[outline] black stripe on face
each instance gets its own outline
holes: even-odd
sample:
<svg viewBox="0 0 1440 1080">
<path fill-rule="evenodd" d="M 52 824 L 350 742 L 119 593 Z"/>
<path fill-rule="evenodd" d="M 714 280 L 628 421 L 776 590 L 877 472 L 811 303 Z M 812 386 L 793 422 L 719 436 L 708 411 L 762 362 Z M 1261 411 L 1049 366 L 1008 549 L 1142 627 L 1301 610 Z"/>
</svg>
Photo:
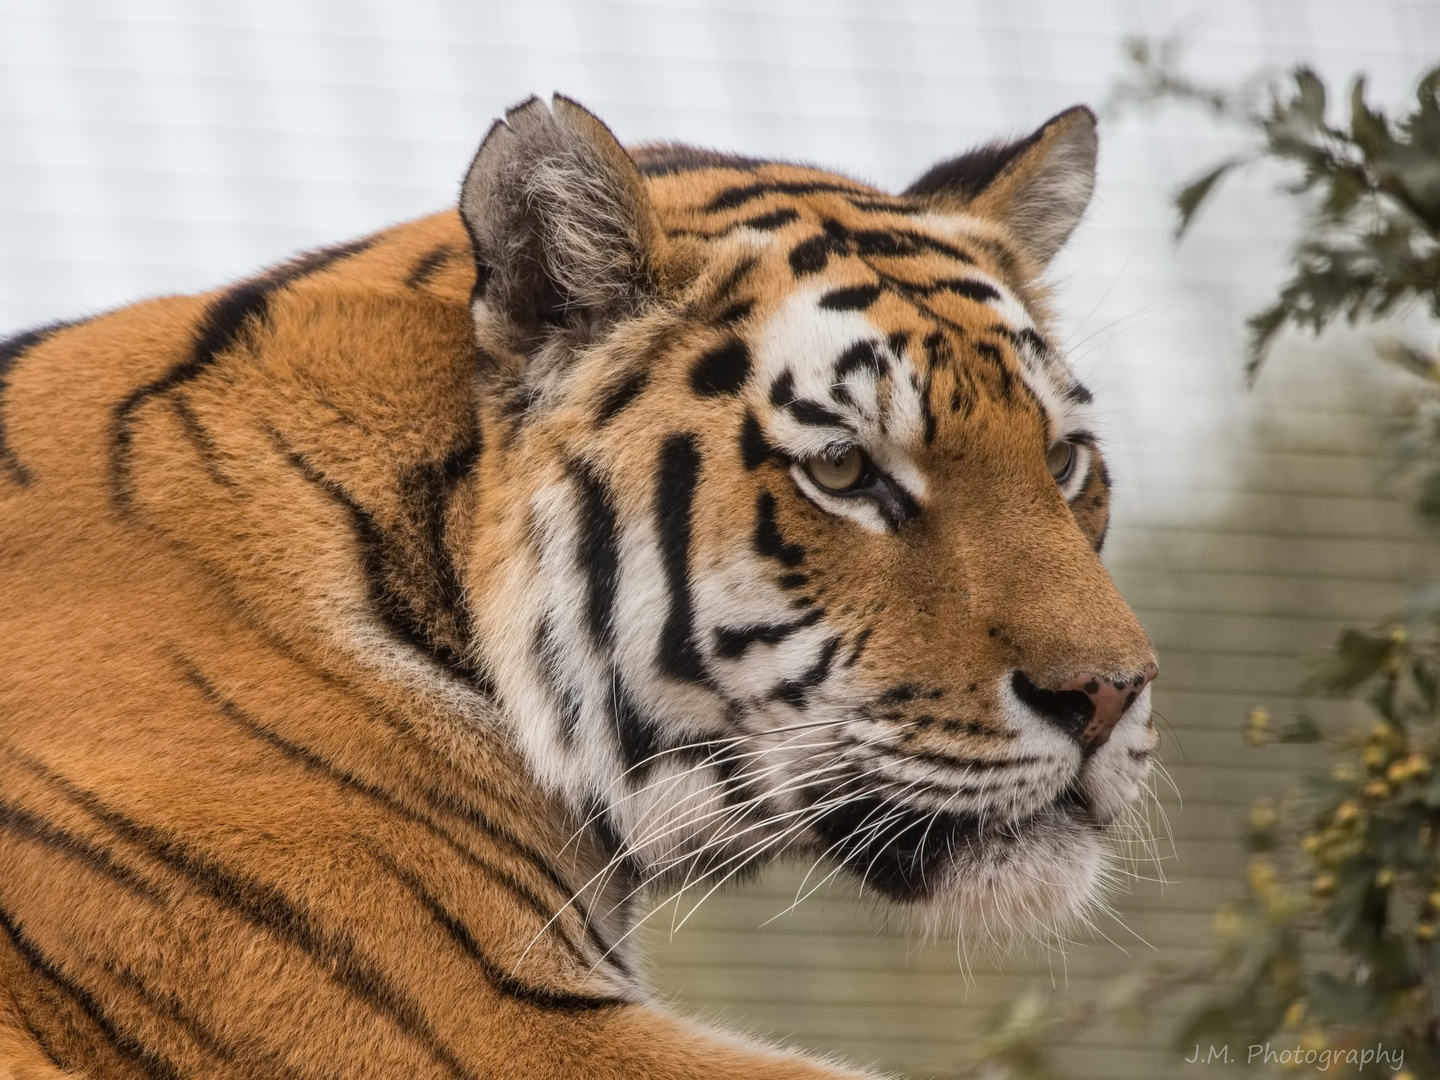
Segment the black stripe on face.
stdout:
<svg viewBox="0 0 1440 1080">
<path fill-rule="evenodd" d="M 614 645 L 613 615 L 619 572 L 618 528 L 615 508 L 608 486 L 586 465 L 574 465 L 571 470 L 580 498 L 580 541 L 576 557 L 587 583 L 587 610 L 590 633 L 597 647 L 607 650 Z"/>
<path fill-rule="evenodd" d="M 274 293 L 341 260 L 367 250 L 373 242 L 367 239 L 306 254 L 251 281 L 234 286 L 210 305 L 200 323 L 188 358 L 172 366 L 163 376 L 132 391 L 115 408 L 111 434 L 111 468 L 112 496 L 119 508 L 125 508 L 130 501 L 129 476 L 133 416 L 147 401 L 198 377 L 215 364 L 220 357 L 266 320 L 270 298 Z"/>
<path fill-rule="evenodd" d="M 826 310 L 843 311 L 862 311 L 868 309 L 878 298 L 882 290 L 878 284 L 870 284 L 833 290 L 823 295 L 819 302 L 819 307 Z"/>
<path fill-rule="evenodd" d="M 1081 404 L 1090 404 L 1093 400 L 1093 396 L 1090 390 L 1080 382 L 1076 382 L 1065 391 L 1066 400 Z"/>
<path fill-rule="evenodd" d="M 824 269 L 831 254 L 836 252 L 836 244 L 831 236 L 822 234 L 801 242 L 791 250 L 788 259 L 793 272 L 798 276 L 804 276 L 816 273 Z"/>
<path fill-rule="evenodd" d="M 971 279 L 949 279 L 935 282 L 924 287 L 923 293 L 947 292 L 973 301 L 984 303 L 1000 299 L 999 291 L 987 283 Z"/>
<path fill-rule="evenodd" d="M 22 486 L 28 486 L 33 480 L 33 474 L 15 455 L 6 438 L 3 399 L 10 371 L 25 354 L 57 332 L 77 324 L 73 321 L 62 321 L 23 332 L 0 342 L 0 465 L 14 482 Z"/>
<path fill-rule="evenodd" d="M 741 300 L 728 307 L 715 318 L 720 325 L 732 326 L 746 319 L 754 308 L 754 300 Z"/>
<path fill-rule="evenodd" d="M 735 395 L 742 389 L 750 375 L 752 366 L 751 355 L 745 343 L 736 339 L 705 352 L 694 365 L 690 373 L 690 383 L 695 392 L 703 396 Z"/>
<path fill-rule="evenodd" d="M 824 182 L 763 182 L 726 189 L 714 196 L 703 210 L 708 213 L 737 208 L 749 202 L 768 194 L 804 195 L 820 193 L 834 193 L 864 197 L 871 194 L 855 187 Z"/>
<path fill-rule="evenodd" d="M 743 627 L 721 627 L 714 630 L 715 656 L 725 659 L 735 659 L 741 656 L 753 645 L 759 644 L 774 645 L 782 642 L 797 631 L 813 625 L 823 617 L 824 610 L 816 607 L 799 619 L 787 623 L 773 624 L 760 624 Z"/>
<path fill-rule="evenodd" d="M 857 635 L 851 650 L 842 666 L 851 667 L 858 661 L 873 633 L 873 628 L 867 627 Z"/>
<path fill-rule="evenodd" d="M 793 371 L 787 370 L 772 383 L 769 396 L 772 404 L 787 411 L 797 422 L 811 426 L 843 426 L 844 418 L 821 404 L 807 399 L 799 398 L 795 395 Z"/>
<path fill-rule="evenodd" d="M 819 656 L 812 666 L 796 679 L 783 681 L 771 691 L 770 697 L 775 700 L 783 701 L 797 708 L 803 708 L 809 691 L 827 679 L 835 656 L 840 644 L 839 637 L 832 637 L 827 640 L 822 648 Z"/>
<path fill-rule="evenodd" d="M 1000 379 L 1000 392 L 1002 398 L 1008 400 L 1011 396 L 1013 388 L 1013 376 L 1000 348 L 992 343 L 985 341 L 974 341 L 973 346 L 976 351 L 992 363 L 998 372 Z"/>
<path fill-rule="evenodd" d="M 796 210 L 789 208 L 782 208 L 769 213 L 748 219 L 743 223 L 745 227 L 765 231 L 773 231 L 797 220 L 800 216 Z"/>
<path fill-rule="evenodd" d="M 271 884 L 227 868 L 209 854 L 192 850 L 178 837 L 153 826 L 140 824 L 37 762 L 23 760 L 32 773 L 62 793 L 73 804 L 185 880 L 193 889 L 279 939 L 302 950 L 334 981 L 370 1005 L 431 1053 L 435 1061 L 460 1080 L 472 1080 L 472 1075 L 433 1030 L 418 1006 L 387 981 L 384 972 L 357 951 L 352 940 L 327 920 L 322 921 Z"/>
<path fill-rule="evenodd" d="M 798 567 L 804 560 L 805 553 L 803 547 L 788 543 L 782 537 L 775 518 L 776 500 L 770 492 L 764 491 L 757 498 L 757 518 L 753 538 L 754 549 L 762 556 L 777 559 L 787 567 Z"/>
<path fill-rule="evenodd" d="M 654 510 L 658 526 L 661 557 L 669 593 L 669 610 L 661 631 L 657 659 L 661 672 L 674 678 L 703 683 L 707 677 L 693 633 L 693 611 L 689 577 L 689 556 L 692 528 L 692 507 L 702 462 L 695 435 L 686 433 L 669 435 L 660 450 Z"/>
<path fill-rule="evenodd" d="M 877 342 L 867 340 L 857 342 L 846 349 L 836 363 L 834 377 L 837 382 L 843 381 L 851 372 L 864 369 L 871 371 L 878 380 L 888 370 L 889 362 L 886 356 L 881 352 Z"/>
<path fill-rule="evenodd" d="M 561 741 L 572 746 L 579 728 L 581 713 L 581 702 L 566 684 L 559 656 L 563 648 L 548 617 L 542 617 L 536 631 L 533 650 L 538 659 L 540 669 L 545 686 L 558 709 Z"/>
<path fill-rule="evenodd" d="M 753 413 L 747 411 L 742 425 L 741 440 L 741 455 L 744 466 L 747 470 L 754 470 L 773 458 L 779 458 L 779 452 L 767 440 L 759 422 Z"/>
<path fill-rule="evenodd" d="M 626 687 L 622 684 L 617 675 L 612 700 L 616 735 L 627 776 L 643 780 L 661 747 L 655 728 L 637 706 Z"/>
<path fill-rule="evenodd" d="M 595 426 L 603 426 L 611 421 L 621 412 L 635 401 L 648 385 L 649 373 L 645 370 L 640 370 L 629 375 L 607 391 L 596 414 Z"/>
<path fill-rule="evenodd" d="M 179 1070 L 129 1032 L 123 1031 L 110 1018 L 94 995 L 78 983 L 69 978 L 58 965 L 47 957 L 37 943 L 25 936 L 16 919 L 7 911 L 0 907 L 0 928 L 15 950 L 36 975 L 53 985 L 74 1002 L 113 1048 L 124 1058 L 134 1063 L 143 1075 L 160 1080 L 183 1080 Z"/>
</svg>

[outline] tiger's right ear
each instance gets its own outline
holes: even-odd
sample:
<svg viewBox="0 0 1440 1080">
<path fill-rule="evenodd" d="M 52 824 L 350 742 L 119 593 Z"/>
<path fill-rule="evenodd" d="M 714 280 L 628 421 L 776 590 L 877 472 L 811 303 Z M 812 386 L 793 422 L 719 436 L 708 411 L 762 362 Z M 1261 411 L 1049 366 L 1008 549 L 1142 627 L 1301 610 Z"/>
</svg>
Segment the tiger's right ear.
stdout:
<svg viewBox="0 0 1440 1080">
<path fill-rule="evenodd" d="M 663 233 L 639 172 L 608 128 L 580 104 L 556 94 L 549 107 L 535 96 L 510 109 L 486 134 L 463 184 L 459 208 L 473 245 L 477 275 L 472 307 L 476 320 L 498 321 L 517 347 L 527 352 L 555 330 L 568 330 L 583 339 L 598 335 L 613 322 L 635 312 L 661 288 Z"/>
</svg>

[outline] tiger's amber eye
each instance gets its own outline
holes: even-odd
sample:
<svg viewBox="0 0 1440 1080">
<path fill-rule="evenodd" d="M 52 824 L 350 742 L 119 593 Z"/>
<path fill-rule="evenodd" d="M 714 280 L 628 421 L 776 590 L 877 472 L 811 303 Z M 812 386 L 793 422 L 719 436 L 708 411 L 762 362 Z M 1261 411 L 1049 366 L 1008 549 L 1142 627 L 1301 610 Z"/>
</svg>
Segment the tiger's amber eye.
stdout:
<svg viewBox="0 0 1440 1080">
<path fill-rule="evenodd" d="M 844 492 L 856 486 L 865 474 L 865 457 L 860 449 L 853 447 L 836 459 L 816 458 L 806 463 L 805 467 L 810 476 L 820 487 L 833 492 Z"/>
<path fill-rule="evenodd" d="M 1046 464 L 1052 476 L 1059 483 L 1063 484 L 1069 477 L 1073 469 L 1075 460 L 1075 449 L 1074 444 L 1068 441 L 1058 441 L 1049 448 L 1046 457 Z"/>
</svg>

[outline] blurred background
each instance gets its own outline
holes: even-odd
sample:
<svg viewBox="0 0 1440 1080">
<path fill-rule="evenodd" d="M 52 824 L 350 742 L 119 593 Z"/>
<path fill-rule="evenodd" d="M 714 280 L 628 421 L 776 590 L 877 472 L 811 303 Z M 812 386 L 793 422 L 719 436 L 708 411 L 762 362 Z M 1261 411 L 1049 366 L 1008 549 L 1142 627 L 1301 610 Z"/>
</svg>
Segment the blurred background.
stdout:
<svg viewBox="0 0 1440 1080">
<path fill-rule="evenodd" d="M 897 190 L 937 160 L 999 135 L 1024 133 L 1076 101 L 1102 107 L 1100 180 L 1090 215 L 1053 269 L 1060 335 L 1099 403 L 1115 479 L 1115 520 L 1105 560 L 1159 647 L 1163 672 L 1155 692 L 1170 783 L 1157 779 L 1153 847 L 1134 846 L 1113 909 L 1064 948 L 1022 950 L 998 967 L 953 936 L 926 939 L 838 880 L 790 910 L 806 867 L 782 867 L 710 898 L 690 917 L 662 910 L 647 928 L 651 980 L 679 1008 L 791 1043 L 922 1076 L 958 1075 L 1002 1004 L 1039 993 L 1053 1009 L 1091 1000 L 1114 974 L 1160 959 L 1181 963 L 1209 949 L 1215 908 L 1242 887 L 1246 855 L 1239 840 L 1252 799 L 1281 792 L 1307 751 L 1248 750 L 1240 734 L 1253 705 L 1284 715 L 1295 702 L 1303 655 L 1349 624 L 1378 620 L 1439 565 L 1403 499 L 1386 486 L 1379 428 L 1397 378 L 1378 365 L 1345 363 L 1350 337 L 1282 338 L 1253 391 L 1244 385 L 1244 318 L 1271 299 L 1297 225 L 1263 169 L 1230 182 L 1178 248 L 1172 199 L 1179 184 L 1235 148 L 1237 132 L 1196 110 L 1104 110 L 1125 68 L 1125 39 L 1182 37 L 1187 71 L 1218 84 L 1308 61 L 1337 89 L 1364 70 L 1376 101 L 1401 102 L 1440 51 L 1440 4 L 1432 0 L 887 0 L 523 0 L 0 0 L 0 335 L 53 319 L 92 313 L 142 296 L 215 287 L 302 249 L 349 238 L 453 204 L 462 172 L 491 119 L 525 95 L 561 90 L 598 112 L 626 143 L 660 139 L 815 162 Z M 1139 1025 L 1089 1021 L 1064 1031 L 1067 1076 L 1101 1078 L 1202 1075 L 1168 1045 L 1185 1001 L 1167 998 Z"/>
</svg>

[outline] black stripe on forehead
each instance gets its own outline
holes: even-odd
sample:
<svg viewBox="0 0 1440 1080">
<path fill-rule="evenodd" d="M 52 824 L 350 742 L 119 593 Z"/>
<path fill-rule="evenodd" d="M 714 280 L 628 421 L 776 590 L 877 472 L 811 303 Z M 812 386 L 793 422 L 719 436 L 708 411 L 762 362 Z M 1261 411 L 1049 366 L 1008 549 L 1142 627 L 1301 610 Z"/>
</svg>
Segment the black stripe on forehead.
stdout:
<svg viewBox="0 0 1440 1080">
<path fill-rule="evenodd" d="M 826 181 L 812 181 L 790 182 L 768 181 L 728 188 L 715 195 L 703 209 L 710 213 L 735 209 L 768 194 L 805 195 L 829 193 L 855 197 L 872 205 L 876 202 L 874 193 L 865 191 L 857 186 Z"/>
<path fill-rule="evenodd" d="M 690 385 L 697 394 L 709 397 L 738 394 L 750 376 L 752 363 L 750 351 L 743 341 L 732 339 L 705 352 L 692 367 L 690 374 Z"/>
<path fill-rule="evenodd" d="M 825 267 L 831 255 L 854 255 L 864 258 L 905 258 L 927 253 L 938 254 L 968 265 L 974 265 L 975 258 L 960 247 L 927 234 L 907 229 L 852 229 L 833 219 L 822 221 L 822 232 L 798 243 L 791 251 L 789 259 L 793 271 L 800 276 L 818 272 Z"/>
</svg>

